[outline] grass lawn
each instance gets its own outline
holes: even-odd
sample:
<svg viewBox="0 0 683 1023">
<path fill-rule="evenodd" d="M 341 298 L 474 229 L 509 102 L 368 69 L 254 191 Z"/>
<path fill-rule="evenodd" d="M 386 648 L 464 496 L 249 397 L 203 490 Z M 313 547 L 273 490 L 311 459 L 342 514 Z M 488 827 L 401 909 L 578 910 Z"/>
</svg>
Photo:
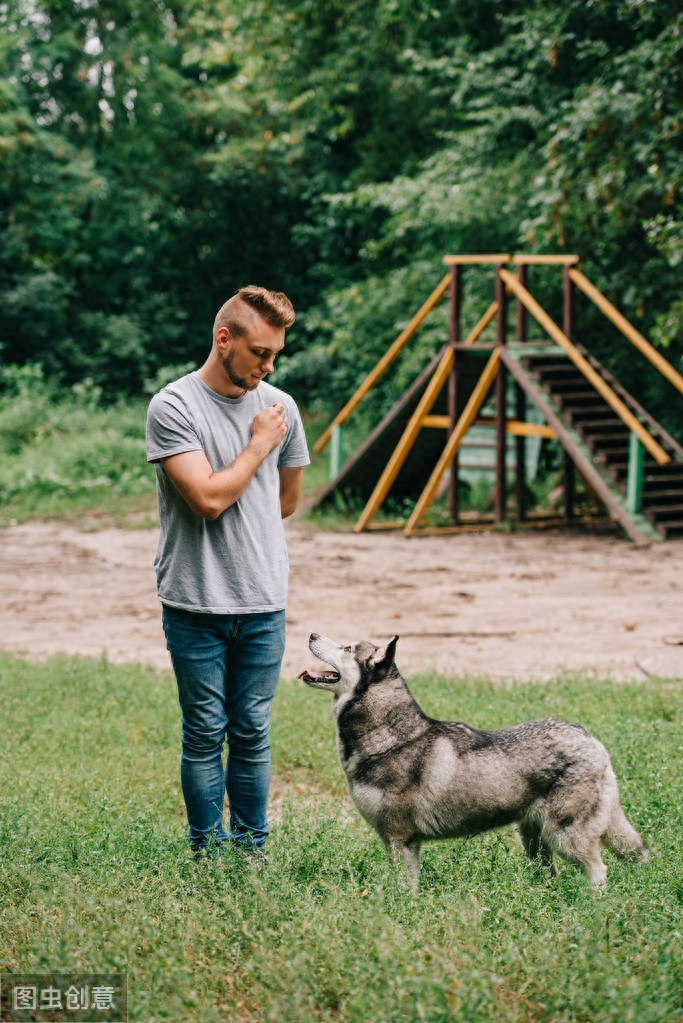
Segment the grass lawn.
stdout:
<svg viewBox="0 0 683 1023">
<path fill-rule="evenodd" d="M 610 883 L 607 893 L 594 894 L 578 870 L 563 864 L 554 884 L 538 878 L 518 849 L 511 830 L 426 847 L 419 893 L 415 897 L 388 866 L 380 842 L 351 808 L 336 757 L 329 698 L 292 681 L 282 682 L 273 712 L 274 806 L 268 861 L 256 868 L 230 856 L 218 865 L 195 864 L 186 852 L 184 814 L 178 778 L 179 726 L 173 678 L 141 666 L 113 666 L 104 661 L 56 657 L 41 665 L 1 654 L 2 740 L 0 747 L 0 968 L 5 972 L 128 972 L 130 1021 L 278 1021 L 345 1020 L 584 1021 L 683 1021 L 682 742 L 680 689 L 662 684 L 616 685 L 578 678 L 507 688 L 476 680 L 412 679 L 414 691 L 427 712 L 490 727 L 550 713 L 579 720 L 599 735 L 612 754 L 627 813 L 651 846 L 653 858 L 646 866 L 623 863 L 606 853 Z"/>
</svg>

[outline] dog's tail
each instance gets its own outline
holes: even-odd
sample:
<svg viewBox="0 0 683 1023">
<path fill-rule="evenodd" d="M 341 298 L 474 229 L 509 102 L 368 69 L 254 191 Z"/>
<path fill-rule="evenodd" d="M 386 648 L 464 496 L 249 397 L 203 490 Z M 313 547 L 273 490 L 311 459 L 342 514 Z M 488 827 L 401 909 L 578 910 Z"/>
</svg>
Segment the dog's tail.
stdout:
<svg viewBox="0 0 683 1023">
<path fill-rule="evenodd" d="M 616 779 L 614 783 L 614 799 L 607 829 L 602 838 L 603 843 L 616 855 L 621 858 L 644 862 L 649 859 L 649 852 L 643 838 L 628 820 L 620 803 Z"/>
</svg>

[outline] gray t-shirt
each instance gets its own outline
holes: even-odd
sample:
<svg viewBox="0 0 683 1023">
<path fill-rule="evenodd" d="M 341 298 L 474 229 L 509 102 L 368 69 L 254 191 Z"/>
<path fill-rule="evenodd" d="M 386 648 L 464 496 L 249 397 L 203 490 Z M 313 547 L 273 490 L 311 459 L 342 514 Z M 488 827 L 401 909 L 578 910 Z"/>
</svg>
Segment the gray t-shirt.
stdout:
<svg viewBox="0 0 683 1023">
<path fill-rule="evenodd" d="M 286 606 L 289 565 L 280 507 L 279 467 L 302 467 L 310 461 L 301 418 L 292 397 L 264 381 L 239 399 L 226 398 L 209 389 L 195 371 L 164 387 L 150 402 L 147 419 L 147 460 L 156 464 L 157 495 L 160 515 L 160 534 L 155 563 L 160 601 L 168 606 L 195 612 L 234 614 L 280 611 Z M 160 460 L 186 451 L 203 450 L 214 472 L 230 465 L 249 443 L 253 419 L 260 411 L 276 402 L 284 405 L 288 430 L 284 439 L 263 461 L 242 496 L 216 519 L 209 522 L 192 511 L 163 471 Z"/>
</svg>

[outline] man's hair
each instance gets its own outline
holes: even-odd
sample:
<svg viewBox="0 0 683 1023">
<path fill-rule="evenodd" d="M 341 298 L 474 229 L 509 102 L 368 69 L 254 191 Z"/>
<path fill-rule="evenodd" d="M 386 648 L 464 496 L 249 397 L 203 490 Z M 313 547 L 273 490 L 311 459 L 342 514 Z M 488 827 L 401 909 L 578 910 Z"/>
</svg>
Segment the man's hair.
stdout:
<svg viewBox="0 0 683 1023">
<path fill-rule="evenodd" d="M 249 328 L 242 320 L 239 307 L 242 302 L 248 306 L 262 318 L 268 325 L 278 328 L 287 328 L 295 321 L 295 312 L 290 299 L 282 292 L 275 292 L 256 285 L 249 285 L 239 289 L 219 310 L 214 321 L 213 334 L 215 340 L 217 330 L 226 326 L 234 337 L 242 336 Z"/>
</svg>

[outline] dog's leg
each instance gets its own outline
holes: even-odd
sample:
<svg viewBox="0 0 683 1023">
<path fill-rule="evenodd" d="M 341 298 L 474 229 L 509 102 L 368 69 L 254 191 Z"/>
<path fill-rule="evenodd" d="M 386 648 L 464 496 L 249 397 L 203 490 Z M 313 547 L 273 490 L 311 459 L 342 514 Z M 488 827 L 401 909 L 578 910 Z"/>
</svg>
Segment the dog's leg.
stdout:
<svg viewBox="0 0 683 1023">
<path fill-rule="evenodd" d="M 607 881 L 607 870 L 600 854 L 599 847 L 596 846 L 586 858 L 581 863 L 582 868 L 587 875 L 592 885 L 596 887 L 606 887 Z"/>
<path fill-rule="evenodd" d="M 552 849 L 542 837 L 540 824 L 536 821 L 527 818 L 520 821 L 518 825 L 518 829 L 522 845 L 529 859 L 549 871 L 552 877 L 557 876 L 557 869 L 554 863 Z"/>
<path fill-rule="evenodd" d="M 604 786 L 599 793 L 599 797 L 589 811 L 578 816 L 571 824 L 559 827 L 555 832 L 558 850 L 565 858 L 580 865 L 594 886 L 605 886 L 607 872 L 600 853 L 601 842 L 619 856 L 643 860 L 648 859 L 648 852 L 642 838 L 627 820 L 619 802 L 617 781 L 610 767 L 606 773 Z"/>
<path fill-rule="evenodd" d="M 401 861 L 402 865 L 407 869 L 412 887 L 416 890 L 418 885 L 420 870 L 420 861 L 421 839 L 413 839 L 407 842 L 395 841 L 384 839 L 384 842 L 390 861 L 395 864 L 397 858 Z"/>
<path fill-rule="evenodd" d="M 419 880 L 420 868 L 420 859 L 421 841 L 418 839 L 413 839 L 399 847 L 399 855 L 401 860 L 409 872 L 413 888 L 417 889 Z"/>
<path fill-rule="evenodd" d="M 601 856 L 599 833 L 595 835 L 594 828 L 590 828 L 592 822 L 581 821 L 563 828 L 557 828 L 554 835 L 557 850 L 564 859 L 581 867 L 589 879 L 592 885 L 599 887 L 605 886 L 607 873 L 606 868 Z"/>
</svg>

